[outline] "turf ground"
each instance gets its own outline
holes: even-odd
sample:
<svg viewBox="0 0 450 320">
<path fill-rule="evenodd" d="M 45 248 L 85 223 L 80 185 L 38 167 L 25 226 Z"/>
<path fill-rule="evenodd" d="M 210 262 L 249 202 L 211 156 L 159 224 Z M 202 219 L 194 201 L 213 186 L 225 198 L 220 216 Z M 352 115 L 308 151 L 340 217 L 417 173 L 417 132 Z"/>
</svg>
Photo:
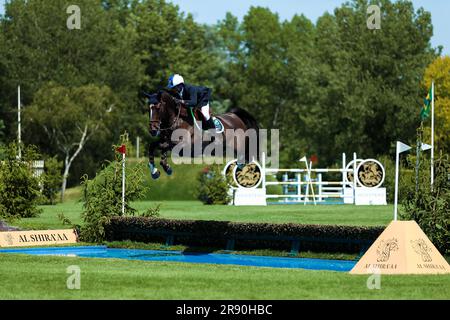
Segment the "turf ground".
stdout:
<svg viewBox="0 0 450 320">
<path fill-rule="evenodd" d="M 450 276 L 381 276 L 381 290 L 370 290 L 366 287 L 369 276 L 354 276 L 344 273 L 320 271 L 195 264 L 131 261 L 108 259 L 90 259 L 63 257 L 43 257 L 0 254 L 0 272 L 1 278 L 0 299 L 450 299 Z M 161 202 L 161 217 L 181 219 L 222 220 L 254 222 L 360 225 L 387 225 L 392 218 L 392 207 L 316 206 L 278 206 L 241 208 L 221 206 L 205 206 L 196 201 L 140 202 L 133 204 L 140 212 Z M 81 223 L 80 214 L 82 210 L 82 203 L 72 201 L 52 207 L 45 205 L 43 214 L 39 218 L 24 219 L 13 224 L 23 228 L 38 229 L 68 228 L 57 219 L 57 213 L 62 213 L 74 223 Z M 81 290 L 69 290 L 66 286 L 67 277 L 66 268 L 75 264 L 81 268 Z M 133 243 L 126 244 L 132 247 Z"/>
<path fill-rule="evenodd" d="M 0 289 L 0 299 L 364 299 L 450 299 L 450 276 L 381 276 L 381 288 L 377 290 L 368 290 L 367 285 L 368 276 L 354 276 L 344 273 L 303 270 L 246 267 L 198 264 L 188 264 L 75 258 L 57 257 L 40 257 L 9 255 L 0 255 L 0 273 L 2 277 Z M 67 277 L 66 268 L 75 264 L 81 268 L 81 290 L 69 290 L 66 286 Z"/>
<path fill-rule="evenodd" d="M 393 212 L 393 206 L 378 206 L 374 207 L 366 206 L 357 207 L 340 205 L 334 206 L 327 205 L 315 206 L 291 205 L 282 205 L 262 207 L 207 206 L 197 201 L 144 201 L 134 203 L 133 207 L 142 212 L 161 203 L 161 217 L 175 219 L 208 220 L 235 221 L 241 222 L 272 223 L 326 224 L 337 225 L 374 226 L 385 226 L 392 220 Z M 52 229 L 64 227 L 56 215 L 61 212 L 75 224 L 81 224 L 82 203 L 75 201 L 71 201 L 54 206 L 43 206 L 43 213 L 38 217 L 17 221 L 14 225 L 29 229 Z"/>
</svg>

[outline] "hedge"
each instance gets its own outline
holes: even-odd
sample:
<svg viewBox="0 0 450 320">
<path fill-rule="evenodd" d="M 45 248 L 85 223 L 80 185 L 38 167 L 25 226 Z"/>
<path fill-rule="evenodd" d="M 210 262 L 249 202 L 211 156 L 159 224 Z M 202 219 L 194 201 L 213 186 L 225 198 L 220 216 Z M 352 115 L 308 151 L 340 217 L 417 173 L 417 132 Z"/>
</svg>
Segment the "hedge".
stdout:
<svg viewBox="0 0 450 320">
<path fill-rule="evenodd" d="M 222 221 L 200 221 L 160 219 L 140 217 L 113 217 L 105 227 L 106 239 L 110 241 L 121 241 L 128 240 L 140 242 L 165 242 L 169 244 L 178 244 L 190 246 L 199 246 L 211 248 L 234 249 L 272 249 L 285 250 L 290 249 L 295 251 L 334 252 L 358 253 L 368 248 L 386 227 L 364 227 L 320 225 L 282 224 L 254 223 L 242 223 Z"/>
</svg>

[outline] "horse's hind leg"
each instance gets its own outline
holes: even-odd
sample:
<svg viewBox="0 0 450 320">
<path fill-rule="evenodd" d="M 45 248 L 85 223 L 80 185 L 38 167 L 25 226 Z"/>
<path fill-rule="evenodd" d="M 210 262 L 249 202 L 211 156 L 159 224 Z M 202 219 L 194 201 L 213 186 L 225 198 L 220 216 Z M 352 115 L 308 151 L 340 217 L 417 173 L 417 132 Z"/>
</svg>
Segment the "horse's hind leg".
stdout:
<svg viewBox="0 0 450 320">
<path fill-rule="evenodd" d="M 151 177 L 155 180 L 159 178 L 160 176 L 160 171 L 156 168 L 155 161 L 155 157 L 154 155 L 157 144 L 157 143 L 154 142 L 150 144 L 149 149 L 149 166 Z"/>
<path fill-rule="evenodd" d="M 160 163 L 160 164 L 163 168 L 167 175 L 171 176 L 173 172 L 173 171 L 170 165 L 169 165 L 167 160 L 168 156 L 168 151 L 167 149 L 163 151 L 162 157 Z"/>
</svg>

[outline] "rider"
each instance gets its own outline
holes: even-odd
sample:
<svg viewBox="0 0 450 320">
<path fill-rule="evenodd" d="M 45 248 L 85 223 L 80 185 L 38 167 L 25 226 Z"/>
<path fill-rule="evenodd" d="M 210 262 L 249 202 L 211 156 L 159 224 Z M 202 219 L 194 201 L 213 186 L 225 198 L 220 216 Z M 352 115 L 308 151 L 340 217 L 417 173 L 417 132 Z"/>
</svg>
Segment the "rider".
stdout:
<svg viewBox="0 0 450 320">
<path fill-rule="evenodd" d="M 222 132 L 223 128 L 221 123 L 216 117 L 211 117 L 209 108 L 210 110 L 209 102 L 211 95 L 211 89 L 206 87 L 196 86 L 190 85 L 185 83 L 183 77 L 178 74 L 170 76 L 168 84 L 168 88 L 175 90 L 179 98 L 175 98 L 176 102 L 184 105 L 191 108 L 200 107 L 203 115 L 206 121 L 207 129 L 213 129 L 215 128 L 217 132 Z"/>
</svg>

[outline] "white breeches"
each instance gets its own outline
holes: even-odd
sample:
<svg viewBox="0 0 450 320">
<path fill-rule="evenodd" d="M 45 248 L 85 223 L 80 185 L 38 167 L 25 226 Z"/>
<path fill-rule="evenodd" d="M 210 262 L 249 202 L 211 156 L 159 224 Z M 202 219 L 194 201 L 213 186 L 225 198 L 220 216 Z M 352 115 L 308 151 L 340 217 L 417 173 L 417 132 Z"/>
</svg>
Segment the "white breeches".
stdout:
<svg viewBox="0 0 450 320">
<path fill-rule="evenodd" d="M 210 115 L 210 109 L 209 102 L 208 104 L 202 107 L 201 106 L 201 111 L 207 122 L 209 120 L 211 116 Z"/>
</svg>

